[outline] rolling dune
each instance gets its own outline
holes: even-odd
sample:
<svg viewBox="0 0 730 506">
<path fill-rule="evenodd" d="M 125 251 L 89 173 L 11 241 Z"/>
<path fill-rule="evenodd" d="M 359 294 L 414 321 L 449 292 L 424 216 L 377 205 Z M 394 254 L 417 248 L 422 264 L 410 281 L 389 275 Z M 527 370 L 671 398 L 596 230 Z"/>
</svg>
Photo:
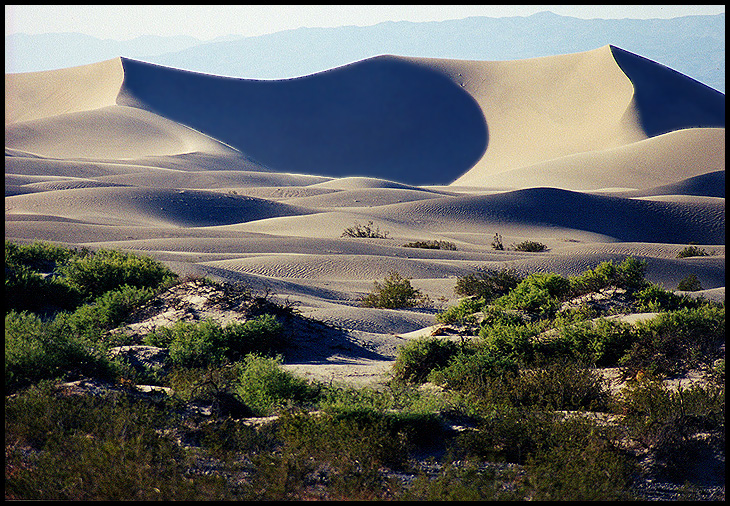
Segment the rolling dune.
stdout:
<svg viewBox="0 0 730 506">
<path fill-rule="evenodd" d="M 373 351 L 355 356 L 344 351 L 325 357 L 314 340 L 294 368 L 314 376 L 318 366 L 342 379 L 377 378 L 408 337 L 399 336 L 434 324 L 437 310 L 456 303 L 455 279 L 479 268 L 503 268 L 574 275 L 607 260 L 619 262 L 630 255 L 647 261 L 647 279 L 673 290 L 686 275 L 696 274 L 707 296 L 724 301 L 725 271 L 725 152 L 724 95 L 668 68 L 610 45 L 582 53 L 502 62 L 379 56 L 295 80 L 259 81 L 198 74 L 122 58 L 59 71 L 6 75 L 5 238 L 21 242 L 45 240 L 76 247 L 118 248 L 152 255 L 181 273 L 241 282 L 295 302 L 301 313 L 337 326 L 352 340 Z M 430 307 L 406 310 L 360 308 L 359 301 L 392 270 L 398 272 L 434 301 Z M 342 236 L 346 228 L 371 222 L 382 236 L 365 238 Z M 517 251 L 511 246 L 527 240 L 542 242 L 548 250 L 538 253 Z M 406 247 L 407 243 L 447 241 L 456 250 Z M 689 242 L 707 251 L 704 257 L 676 258 Z M 491 247 L 495 234 L 501 234 L 505 250 Z"/>
</svg>

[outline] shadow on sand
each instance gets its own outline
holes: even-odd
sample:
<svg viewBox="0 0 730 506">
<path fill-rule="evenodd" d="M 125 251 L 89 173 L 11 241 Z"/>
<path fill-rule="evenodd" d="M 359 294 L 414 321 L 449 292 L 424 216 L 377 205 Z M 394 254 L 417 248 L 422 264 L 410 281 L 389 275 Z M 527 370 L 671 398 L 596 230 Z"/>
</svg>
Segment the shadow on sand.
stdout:
<svg viewBox="0 0 730 506">
<path fill-rule="evenodd" d="M 338 177 L 355 175 L 397 180 L 408 185 L 448 184 L 473 166 L 485 152 L 488 140 L 487 126 L 480 108 L 472 97 L 447 77 L 437 72 L 392 56 L 380 56 L 309 76 L 286 80 L 251 80 L 215 76 L 179 70 L 122 58 L 125 82 L 117 103 L 147 109 L 225 142 L 275 170 Z"/>
</svg>

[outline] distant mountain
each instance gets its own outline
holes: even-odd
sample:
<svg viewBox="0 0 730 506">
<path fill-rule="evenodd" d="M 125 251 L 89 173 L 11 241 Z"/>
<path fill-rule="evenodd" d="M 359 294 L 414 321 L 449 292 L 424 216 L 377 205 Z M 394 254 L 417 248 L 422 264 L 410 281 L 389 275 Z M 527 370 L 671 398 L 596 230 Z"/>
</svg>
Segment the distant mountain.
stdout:
<svg viewBox="0 0 730 506">
<path fill-rule="evenodd" d="M 690 16 L 668 19 L 580 19 L 543 12 L 531 16 L 498 18 L 476 17 L 439 22 L 387 22 L 365 27 L 350 26 L 335 28 L 301 28 L 262 36 L 204 42 L 189 38 L 159 39 L 155 44 L 146 45 L 132 41 L 118 42 L 116 54 L 112 50 L 115 41 L 88 41 L 86 45 L 61 38 L 35 36 L 6 36 L 6 72 L 40 70 L 55 62 L 56 68 L 98 61 L 116 56 L 126 56 L 162 65 L 211 74 L 258 79 L 290 78 L 310 74 L 381 54 L 475 60 L 512 60 L 586 51 L 611 44 L 668 66 L 724 93 L 725 87 L 725 14 Z M 165 44 L 178 47 L 164 49 Z"/>
<path fill-rule="evenodd" d="M 90 64 L 122 56 L 135 57 L 152 57 L 163 54 L 182 50 L 204 43 L 201 40 L 187 36 L 166 37 L 150 35 L 141 36 L 127 41 L 104 40 L 78 33 L 51 33 L 34 35 L 16 34 L 5 37 L 5 73 L 13 73 L 52 70 Z"/>
</svg>

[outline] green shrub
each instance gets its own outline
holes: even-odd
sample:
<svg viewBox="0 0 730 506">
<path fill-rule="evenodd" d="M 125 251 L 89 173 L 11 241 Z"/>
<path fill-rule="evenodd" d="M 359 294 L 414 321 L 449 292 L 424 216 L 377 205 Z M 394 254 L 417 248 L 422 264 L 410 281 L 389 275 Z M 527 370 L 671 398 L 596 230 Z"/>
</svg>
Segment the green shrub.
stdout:
<svg viewBox="0 0 730 506">
<path fill-rule="evenodd" d="M 48 273 L 55 271 L 58 266 L 66 262 L 73 256 L 85 256 L 89 250 L 83 250 L 80 253 L 74 250 L 42 241 L 38 241 L 30 244 L 18 244 L 5 240 L 5 260 L 6 266 L 11 265 L 24 265 L 35 271 Z"/>
<path fill-rule="evenodd" d="M 696 470 L 701 468 L 702 479 L 724 480 L 724 464 L 708 462 L 706 455 L 717 452 L 718 448 L 724 448 L 725 399 L 723 385 L 694 385 L 685 389 L 670 390 L 660 381 L 649 375 L 623 389 L 618 409 L 626 414 L 624 421 L 629 430 L 627 435 L 650 453 L 653 467 L 650 471 L 654 475 L 680 483 L 697 478 Z M 690 437 L 699 432 L 707 436 L 700 439 Z"/>
<path fill-rule="evenodd" d="M 456 245 L 452 242 L 440 240 L 428 240 L 426 241 L 417 241 L 404 244 L 403 247 L 417 248 L 430 249 L 437 249 L 450 250 L 454 251 L 457 250 Z"/>
<path fill-rule="evenodd" d="M 373 221 L 368 221 L 366 225 L 363 226 L 356 222 L 354 226 L 346 228 L 341 235 L 341 237 L 366 238 L 375 238 L 384 239 L 388 237 L 388 232 L 381 232 L 379 228 L 374 226 Z"/>
<path fill-rule="evenodd" d="M 531 252 L 541 252 L 546 250 L 547 246 L 539 242 L 526 240 L 516 245 L 514 245 L 514 249 L 518 251 Z"/>
<path fill-rule="evenodd" d="M 224 339 L 227 358 L 232 361 L 238 361 L 248 354 L 253 353 L 270 354 L 282 344 L 283 326 L 272 314 L 264 314 L 250 319 L 243 323 L 232 323 L 224 328 Z"/>
<path fill-rule="evenodd" d="M 88 299 L 92 299 L 123 285 L 128 285 L 138 288 L 154 288 L 164 282 L 169 282 L 177 276 L 161 263 L 149 257 L 112 250 L 100 250 L 92 254 L 79 258 L 73 258 L 60 269 L 62 275 L 68 280 L 69 284 L 83 294 Z"/>
<path fill-rule="evenodd" d="M 483 339 L 485 344 L 495 356 L 507 358 L 522 364 L 531 363 L 535 357 L 535 349 L 534 338 L 543 330 L 535 325 L 529 325 L 506 323 L 501 322 L 488 326 L 483 326 L 480 331 L 480 335 Z"/>
<path fill-rule="evenodd" d="M 281 344 L 282 326 L 273 315 L 265 314 L 252 318 L 243 323 L 233 322 L 225 326 L 210 318 L 203 321 L 192 322 L 178 321 L 172 326 L 159 328 L 145 336 L 144 341 L 147 345 L 169 348 L 171 362 L 176 366 L 185 367 L 204 367 L 208 365 L 218 365 L 226 360 L 233 362 L 240 360 L 249 353 L 270 353 Z"/>
<path fill-rule="evenodd" d="M 618 361 L 629 349 L 636 339 L 636 335 L 631 325 L 618 321 L 601 318 L 595 321 L 588 321 L 569 324 L 558 328 L 559 336 L 537 342 L 535 346 L 536 353 L 547 358 L 565 356 L 601 367 L 612 367 L 618 365 Z"/>
<path fill-rule="evenodd" d="M 41 384 L 6 400 L 6 443 L 13 447 L 6 456 L 6 498 L 26 500 L 181 500 L 221 498 L 232 498 L 221 485 L 219 479 L 184 475 L 189 462 L 182 448 L 171 439 L 163 435 L 170 420 L 151 405 L 143 402 L 133 402 L 121 396 L 58 396 L 51 385 Z"/>
<path fill-rule="evenodd" d="M 703 289 L 701 283 L 695 274 L 692 273 L 683 278 L 678 284 L 677 289 L 683 291 L 698 291 Z"/>
<path fill-rule="evenodd" d="M 58 315 L 59 322 L 63 321 L 75 335 L 87 337 L 91 339 L 98 339 L 103 331 L 114 329 L 123 323 L 133 310 L 153 297 L 153 291 L 149 288 L 136 288 L 128 285 L 124 285 L 118 288 L 108 291 L 90 303 L 81 306 L 68 315 Z"/>
<path fill-rule="evenodd" d="M 458 278 L 454 291 L 457 295 L 483 298 L 488 302 L 506 294 L 517 286 L 524 279 L 513 269 L 504 269 L 498 270 L 486 269 Z"/>
<path fill-rule="evenodd" d="M 494 378 L 502 378 L 506 376 L 516 376 L 518 372 L 517 362 L 511 358 L 495 356 L 488 348 L 483 348 L 470 353 L 459 353 L 454 356 L 445 367 L 433 371 L 428 377 L 435 382 L 451 389 L 469 392 L 481 392 L 488 388 Z"/>
<path fill-rule="evenodd" d="M 458 345 L 450 340 L 434 338 L 420 338 L 408 342 L 399 348 L 397 357 L 393 367 L 393 376 L 396 381 L 411 383 L 424 383 L 432 370 L 446 366 L 451 359 L 458 352 Z"/>
<path fill-rule="evenodd" d="M 425 305 L 429 303 L 428 297 L 422 294 L 420 290 L 413 288 L 409 279 L 401 277 L 397 272 L 391 271 L 382 284 L 374 281 L 374 290 L 363 299 L 361 303 L 363 307 L 398 309 L 403 308 L 409 308 L 421 305 Z"/>
<path fill-rule="evenodd" d="M 645 287 L 647 283 L 644 278 L 647 265 L 646 261 L 636 259 L 632 257 L 627 257 L 621 264 L 616 265 L 611 261 L 602 262 L 593 269 L 585 271 L 579 275 L 570 279 L 571 283 L 571 288 L 574 295 L 581 295 L 587 293 L 597 292 L 605 288 L 613 287 L 622 288 L 632 292 Z"/>
<path fill-rule="evenodd" d="M 661 374 L 669 376 L 704 367 L 711 367 L 714 360 L 721 358 L 721 346 L 725 338 L 725 308 L 711 305 L 705 305 L 697 308 L 687 308 L 667 313 L 661 313 L 653 319 L 636 323 L 636 341 L 619 363 L 627 369 L 627 374 L 633 377 L 639 371 L 652 375 Z"/>
<path fill-rule="evenodd" d="M 436 321 L 443 323 L 476 323 L 475 315 L 485 310 L 487 306 L 487 301 L 483 298 L 476 298 L 468 297 L 461 300 L 458 305 L 451 307 L 436 315 Z"/>
<path fill-rule="evenodd" d="M 39 380 L 57 378 L 82 374 L 93 377 L 112 378 L 116 376 L 116 368 L 106 355 L 103 349 L 83 339 L 66 332 L 63 326 L 53 322 L 42 322 L 38 316 L 25 312 L 17 313 L 12 311 L 5 316 L 5 386 L 7 391 L 12 391 L 20 387 Z"/>
<path fill-rule="evenodd" d="M 637 308 L 641 311 L 653 312 L 674 311 L 684 307 L 696 306 L 697 304 L 686 297 L 664 289 L 656 285 L 650 285 L 635 294 Z"/>
<path fill-rule="evenodd" d="M 549 274 L 535 273 L 528 276 L 506 295 L 496 299 L 495 304 L 506 309 L 511 309 L 524 311 L 542 316 L 548 316 L 554 313 L 559 307 L 560 301 L 569 293 L 570 285 L 569 280 L 557 274 Z"/>
<path fill-rule="evenodd" d="M 67 283 L 65 279 L 53 275 L 45 276 L 25 265 L 18 264 L 9 266 L 6 263 L 5 288 L 5 309 L 6 313 L 11 310 L 20 311 L 26 310 L 35 312 L 59 310 L 72 310 L 80 304 L 82 297 L 79 291 Z"/>
<path fill-rule="evenodd" d="M 701 256 L 709 256 L 707 252 L 702 248 L 695 246 L 691 245 L 686 247 L 678 253 L 677 258 L 683 258 Z"/>
<path fill-rule="evenodd" d="M 316 397 L 319 391 L 315 386 L 311 386 L 308 382 L 281 368 L 282 357 L 271 358 L 249 353 L 244 359 L 239 373 L 235 392 L 250 409 L 258 416 L 265 416 L 292 405 L 312 402 Z"/>
</svg>

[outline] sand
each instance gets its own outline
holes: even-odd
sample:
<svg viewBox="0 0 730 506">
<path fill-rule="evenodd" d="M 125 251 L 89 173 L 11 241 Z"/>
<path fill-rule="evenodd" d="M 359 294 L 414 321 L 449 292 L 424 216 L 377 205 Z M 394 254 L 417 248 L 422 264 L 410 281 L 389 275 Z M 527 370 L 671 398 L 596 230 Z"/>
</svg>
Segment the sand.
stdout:
<svg viewBox="0 0 730 506">
<path fill-rule="evenodd" d="M 183 275 L 202 275 L 221 280 L 240 280 L 296 305 L 301 314 L 336 326 L 353 345 L 308 355 L 303 352 L 285 366 L 310 378 L 366 384 L 382 380 L 400 346 L 435 323 L 435 312 L 457 302 L 455 279 L 479 268 L 513 267 L 524 272 L 551 271 L 573 276 L 606 260 L 620 261 L 630 255 L 648 261 L 647 279 L 672 290 L 687 274 L 696 274 L 709 298 L 725 300 L 724 96 L 672 70 L 610 45 L 582 53 L 507 62 L 470 61 L 382 56 L 294 80 L 266 81 L 225 78 L 165 68 L 122 58 L 76 68 L 6 76 L 5 238 L 16 241 L 46 240 L 66 245 L 130 250 L 155 256 Z M 358 302 L 391 271 L 396 271 L 433 300 L 429 307 L 406 310 L 363 309 Z M 344 229 L 371 221 L 386 238 L 343 238 Z M 406 248 L 405 243 L 430 240 L 452 241 L 456 251 Z M 516 252 L 508 246 L 527 240 L 543 242 L 549 250 L 539 253 Z M 680 259 L 675 257 L 690 242 L 706 250 L 710 256 Z M 490 244 L 498 232 L 508 250 L 495 251 Z M 302 350 L 317 349 L 319 336 L 313 333 Z"/>
</svg>

